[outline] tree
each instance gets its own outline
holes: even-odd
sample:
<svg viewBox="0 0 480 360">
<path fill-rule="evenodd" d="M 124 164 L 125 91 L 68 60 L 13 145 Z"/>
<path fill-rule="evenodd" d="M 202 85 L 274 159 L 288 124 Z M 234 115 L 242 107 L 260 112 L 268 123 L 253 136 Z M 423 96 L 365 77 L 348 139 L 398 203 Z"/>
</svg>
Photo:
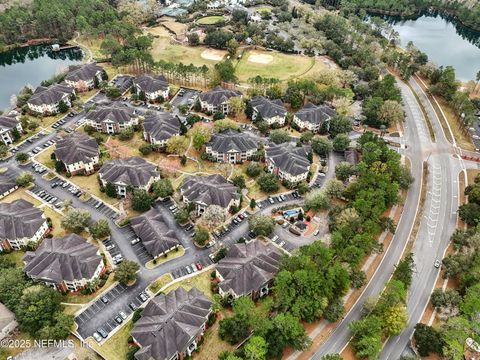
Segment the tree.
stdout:
<svg viewBox="0 0 480 360">
<path fill-rule="evenodd" d="M 383 315 L 383 328 L 387 336 L 393 336 L 397 335 L 406 327 L 408 319 L 408 314 L 405 305 L 401 304 L 398 304 L 392 307 L 389 307 Z"/>
<path fill-rule="evenodd" d="M 188 147 L 189 143 L 188 139 L 185 136 L 175 135 L 168 139 L 166 145 L 166 149 L 167 153 L 180 155 L 185 153 Z"/>
<path fill-rule="evenodd" d="M 240 44 L 233 38 L 227 42 L 227 50 L 229 54 L 232 58 L 235 57 L 237 51 Z"/>
<path fill-rule="evenodd" d="M 131 126 L 120 131 L 119 135 L 119 139 L 122 141 L 127 141 L 132 139 L 134 135 L 134 132 Z"/>
<path fill-rule="evenodd" d="M 468 320 L 462 317 L 450 317 L 443 325 L 441 329 L 442 337 L 444 341 L 443 354 L 446 358 L 454 360 L 459 360 L 463 359 L 465 339 L 470 336 L 471 332 L 470 323 Z"/>
<path fill-rule="evenodd" d="M 235 74 L 235 68 L 230 60 L 224 60 L 226 61 L 221 61 L 214 65 L 214 71 L 213 84 L 217 85 L 223 82 L 229 82 L 234 83 L 238 80 Z"/>
<path fill-rule="evenodd" d="M 331 151 L 333 150 L 333 146 L 331 141 L 326 138 L 320 137 L 314 137 L 311 145 L 314 152 L 321 156 L 328 156 Z"/>
<path fill-rule="evenodd" d="M 55 325 L 56 315 L 61 312 L 61 296 L 59 292 L 51 288 L 39 285 L 28 288 L 24 293 L 15 307 L 15 314 L 21 330 L 38 337 L 42 328 Z"/>
<path fill-rule="evenodd" d="M 406 257 L 399 262 L 395 269 L 393 276 L 394 279 L 399 280 L 404 283 L 407 288 L 411 285 L 414 268 L 415 264 L 414 265 L 413 254 L 409 253 Z"/>
<path fill-rule="evenodd" d="M 252 162 L 247 166 L 246 173 L 249 177 L 256 177 L 261 174 L 262 169 L 261 165 L 259 163 L 255 162 Z"/>
<path fill-rule="evenodd" d="M 8 154 L 9 148 L 7 145 L 1 144 L 0 147 L 0 158 L 2 158 L 6 156 Z"/>
<path fill-rule="evenodd" d="M 190 131 L 190 134 L 192 138 L 192 145 L 193 145 L 195 149 L 200 150 L 202 149 L 203 145 L 209 141 L 210 141 L 211 137 L 211 132 L 210 128 L 207 127 L 200 123 L 196 123 L 192 128 Z"/>
<path fill-rule="evenodd" d="M 345 181 L 347 180 L 354 174 L 355 170 L 353 165 L 348 162 L 344 161 L 341 162 L 335 166 L 335 174 L 338 180 Z"/>
<path fill-rule="evenodd" d="M 267 193 L 275 192 L 278 191 L 279 187 L 278 181 L 275 175 L 270 173 L 265 173 L 257 178 L 257 182 L 260 187 L 261 190 Z"/>
<path fill-rule="evenodd" d="M 246 186 L 245 177 L 241 175 L 238 175 L 234 177 L 233 176 L 232 180 L 231 180 L 234 185 L 239 188 L 242 189 L 246 188 Z"/>
<path fill-rule="evenodd" d="M 147 143 L 144 143 L 140 145 L 139 150 L 141 154 L 145 156 L 149 155 L 153 151 L 153 147 L 152 145 Z"/>
<path fill-rule="evenodd" d="M 215 205 L 209 205 L 206 209 L 203 215 L 203 223 L 210 228 L 214 228 L 219 226 L 220 225 L 224 222 L 226 218 L 225 211 L 221 206 Z"/>
<path fill-rule="evenodd" d="M 256 200 L 252 198 L 250 201 L 250 207 L 253 211 L 255 209 L 256 205 Z"/>
<path fill-rule="evenodd" d="M 242 113 L 245 111 L 246 105 L 242 97 L 237 96 L 235 97 L 231 97 L 228 101 L 229 109 L 230 113 L 237 115 Z"/>
<path fill-rule="evenodd" d="M 405 116 L 402 108 L 399 102 L 391 100 L 388 100 L 383 103 L 378 111 L 377 115 L 379 126 L 383 125 L 388 128 L 390 125 L 399 123 L 403 121 Z"/>
<path fill-rule="evenodd" d="M 111 235 L 111 231 L 108 222 L 106 219 L 101 219 L 89 226 L 89 230 L 92 235 L 93 239 L 101 239 Z"/>
<path fill-rule="evenodd" d="M 195 233 L 194 240 L 198 245 L 202 246 L 209 240 L 210 236 L 210 234 L 207 229 L 206 229 L 202 227 L 197 227 Z"/>
<path fill-rule="evenodd" d="M 328 208 L 329 206 L 329 200 L 328 198 L 322 190 L 315 190 L 308 193 L 305 197 L 305 205 L 306 209 L 310 209 L 318 211 L 319 210 L 324 210 Z"/>
<path fill-rule="evenodd" d="M 279 144 L 291 141 L 290 140 L 290 136 L 285 130 L 281 129 L 277 129 L 270 132 L 269 138 L 273 143 L 278 144 Z"/>
<path fill-rule="evenodd" d="M 236 130 L 240 128 L 239 127 L 238 123 L 230 119 L 223 119 L 214 122 L 214 130 L 219 133 L 225 130 L 230 129 Z"/>
<path fill-rule="evenodd" d="M 341 360 L 344 359 L 340 356 L 342 355 L 337 354 L 328 354 L 324 356 L 320 359 L 323 360 Z"/>
<path fill-rule="evenodd" d="M 335 322 L 339 320 L 343 315 L 345 310 L 341 298 L 334 298 L 325 309 L 324 312 L 324 317 L 327 321 L 331 322 Z"/>
<path fill-rule="evenodd" d="M 480 220 L 480 205 L 475 203 L 469 203 L 471 202 L 464 204 L 459 207 L 459 217 L 464 221 L 468 224 L 467 225 L 473 226 L 478 224 Z"/>
<path fill-rule="evenodd" d="M 61 220 L 61 226 L 66 230 L 77 234 L 83 231 L 89 225 L 91 218 L 90 212 L 86 210 L 81 209 L 71 208 Z"/>
<path fill-rule="evenodd" d="M 435 289 L 432 293 L 430 301 L 434 307 L 438 310 L 442 309 L 442 312 L 448 312 L 450 316 L 458 315 L 458 308 L 460 304 L 462 299 L 460 295 L 456 290 L 452 289 L 447 289 L 444 291 L 440 287 L 439 289 Z"/>
<path fill-rule="evenodd" d="M 43 327 L 39 332 L 39 337 L 43 339 L 50 339 L 57 340 L 66 339 L 70 335 L 70 331 L 73 326 L 74 322 L 74 317 L 71 315 L 65 314 L 61 312 L 57 312 L 52 320 L 52 324 Z"/>
<path fill-rule="evenodd" d="M 127 285 L 137 279 L 137 272 L 139 271 L 140 267 L 138 263 L 134 261 L 129 260 L 125 260 L 117 267 L 115 271 L 114 280 L 119 282 L 124 285 Z"/>
<path fill-rule="evenodd" d="M 117 87 L 113 86 L 108 86 L 105 90 L 105 94 L 108 98 L 113 99 L 120 97 L 122 95 L 120 90 Z"/>
<path fill-rule="evenodd" d="M 175 215 L 175 220 L 180 224 L 185 224 L 189 219 L 189 213 L 187 209 L 185 208 L 181 208 Z"/>
<path fill-rule="evenodd" d="M 22 152 L 18 152 L 15 156 L 15 160 L 20 163 L 24 163 L 24 162 L 28 161 L 29 157 L 28 154 Z"/>
<path fill-rule="evenodd" d="M 267 338 L 269 339 L 269 356 L 277 358 L 281 358 L 283 351 L 286 346 L 290 346 L 297 350 L 304 350 L 310 346 L 311 341 L 299 320 L 289 313 L 280 313 L 273 318 L 272 323 L 272 328 L 269 333 Z"/>
<path fill-rule="evenodd" d="M 28 187 L 33 181 L 34 183 L 34 179 L 32 174 L 28 172 L 22 172 L 16 179 L 16 185 L 20 187 Z"/>
<path fill-rule="evenodd" d="M 430 353 L 436 353 L 442 355 L 444 343 L 440 333 L 432 327 L 421 323 L 418 323 L 415 327 L 414 337 L 415 341 L 416 347 L 420 356 L 424 357 L 429 356 Z"/>
<path fill-rule="evenodd" d="M 265 215 L 259 214 L 255 214 L 250 217 L 248 221 L 249 225 L 249 229 L 253 231 L 257 235 L 264 236 L 268 236 L 273 232 L 275 225 L 275 221 L 272 217 Z"/>
<path fill-rule="evenodd" d="M 349 146 L 350 144 L 350 140 L 347 134 L 337 134 L 333 140 L 333 150 L 338 152 L 342 152 L 346 150 Z"/>
<path fill-rule="evenodd" d="M 194 32 L 187 35 L 189 45 L 192 46 L 198 46 L 200 43 L 200 39 L 198 33 Z"/>
<path fill-rule="evenodd" d="M 351 121 L 345 116 L 340 115 L 336 115 L 331 118 L 329 122 L 329 133 L 332 138 L 339 134 L 349 133 L 351 131 L 352 127 Z"/>
<path fill-rule="evenodd" d="M 263 337 L 259 336 L 252 336 L 247 342 L 244 346 L 243 350 L 244 352 L 244 360 L 262 360 L 266 359 L 267 351 L 267 343 Z"/>
<path fill-rule="evenodd" d="M 117 192 L 116 188 L 114 184 L 110 182 L 107 182 L 105 186 L 105 192 L 108 197 L 114 198 L 117 196 Z"/>
<path fill-rule="evenodd" d="M 65 112 L 69 111 L 69 107 L 65 101 L 61 100 L 58 105 L 59 112 L 62 113 L 67 113 Z"/>
<path fill-rule="evenodd" d="M 219 335 L 220 339 L 226 341 L 232 345 L 238 343 L 247 338 L 250 332 L 249 320 L 247 316 L 239 315 L 228 317 L 221 320 L 219 324 Z"/>
<path fill-rule="evenodd" d="M 154 201 L 154 200 L 150 194 L 146 191 L 142 189 L 135 189 L 133 193 L 132 202 L 132 208 L 136 211 L 142 211 L 140 212 L 146 211 L 150 208 Z"/>
<path fill-rule="evenodd" d="M 156 197 L 165 198 L 169 197 L 169 196 L 173 195 L 174 191 L 170 179 L 161 179 L 155 182 L 154 182 L 152 186 L 152 190 Z"/>
</svg>

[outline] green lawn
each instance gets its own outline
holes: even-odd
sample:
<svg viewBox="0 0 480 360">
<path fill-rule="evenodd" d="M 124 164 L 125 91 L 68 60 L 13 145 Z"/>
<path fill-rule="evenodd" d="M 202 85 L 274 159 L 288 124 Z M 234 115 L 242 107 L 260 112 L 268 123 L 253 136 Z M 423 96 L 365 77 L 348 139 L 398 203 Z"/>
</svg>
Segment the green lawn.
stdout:
<svg viewBox="0 0 480 360">
<path fill-rule="evenodd" d="M 129 348 L 128 343 L 128 339 L 133 326 L 132 320 L 129 320 L 126 324 L 122 326 L 120 330 L 119 330 L 101 346 L 94 340 L 91 337 L 87 338 L 87 341 L 90 346 L 96 350 L 106 359 L 126 359 Z"/>
<path fill-rule="evenodd" d="M 273 52 L 255 50 L 245 51 L 236 66 L 236 74 L 240 82 L 246 82 L 249 78 L 258 75 L 265 77 L 273 77 L 282 80 L 287 80 L 291 78 L 299 77 L 310 71 L 314 67 L 321 68 L 323 64 L 319 65 L 315 58 L 299 55 L 288 54 L 272 51 Z M 264 63 L 257 62 L 262 58 L 270 62 Z"/>
<path fill-rule="evenodd" d="M 213 297 L 213 293 L 210 286 L 211 282 L 211 274 L 212 270 L 205 271 L 195 276 L 176 283 L 166 288 L 164 292 L 167 293 L 180 287 L 182 287 L 189 291 L 193 287 L 197 288 L 204 293 L 207 297 L 211 298 Z"/>
<path fill-rule="evenodd" d="M 151 260 L 144 265 L 148 269 L 152 269 L 159 266 L 164 263 L 180 257 L 184 255 L 185 253 L 185 249 L 181 246 L 180 246 L 177 251 L 173 250 L 167 253 L 167 256 L 161 256 L 156 259 L 152 260 Z"/>
<path fill-rule="evenodd" d="M 51 155 L 54 151 L 54 147 L 52 146 L 45 150 L 41 152 L 41 153 L 34 157 L 34 159 L 47 167 L 53 169 L 55 169 L 55 161 L 51 159 Z"/>
<path fill-rule="evenodd" d="M 162 287 L 166 285 L 173 280 L 173 279 L 170 273 L 168 273 L 163 275 L 149 285 L 149 289 L 152 293 L 156 294 Z"/>
<path fill-rule="evenodd" d="M 202 25 L 213 25 L 220 22 L 225 20 L 225 17 L 221 15 L 217 16 L 207 16 L 196 20 L 197 24 Z"/>
<path fill-rule="evenodd" d="M 24 265 L 22 258 L 25 253 L 24 251 L 12 251 L 12 252 L 8 254 L 4 253 L 1 253 L 0 256 L 8 259 L 13 260 L 18 267 L 23 267 Z"/>
</svg>

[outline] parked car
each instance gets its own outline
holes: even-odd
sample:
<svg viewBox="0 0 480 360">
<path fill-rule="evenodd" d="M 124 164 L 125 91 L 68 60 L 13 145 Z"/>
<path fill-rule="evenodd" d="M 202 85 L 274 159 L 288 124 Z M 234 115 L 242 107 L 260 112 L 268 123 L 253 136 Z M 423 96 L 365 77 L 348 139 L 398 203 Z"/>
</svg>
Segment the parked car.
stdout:
<svg viewBox="0 0 480 360">
<path fill-rule="evenodd" d="M 273 236 L 271 240 L 272 242 L 276 242 L 279 238 L 278 235 L 274 235 L 276 236 Z"/>
<path fill-rule="evenodd" d="M 104 295 L 101 297 L 101 301 L 105 304 L 107 304 L 109 302 L 108 298 Z"/>
<path fill-rule="evenodd" d="M 97 329 L 97 331 L 103 338 L 107 338 L 108 336 L 108 332 L 103 328 L 101 327 Z"/>
<path fill-rule="evenodd" d="M 133 311 L 134 311 L 139 307 L 134 303 L 133 302 L 129 304 L 130 309 Z"/>
<path fill-rule="evenodd" d="M 119 315 L 123 320 L 126 320 L 127 319 L 127 315 L 122 311 L 121 312 L 120 310 Z"/>
<path fill-rule="evenodd" d="M 314 230 L 316 231 L 312 234 L 315 236 L 318 236 L 320 231 L 318 228 L 317 230 Z"/>
<path fill-rule="evenodd" d="M 121 324 L 123 321 L 122 317 L 118 315 L 113 319 L 119 324 Z"/>
<path fill-rule="evenodd" d="M 106 246 L 106 250 L 109 251 L 115 248 L 115 244 L 110 244 Z"/>
<path fill-rule="evenodd" d="M 94 339 L 99 343 L 103 340 L 103 338 L 98 332 L 94 332 L 93 335 Z"/>
<path fill-rule="evenodd" d="M 278 244 L 281 248 L 282 247 L 285 245 L 285 241 L 280 241 L 280 243 Z"/>
<path fill-rule="evenodd" d="M 192 272 L 192 270 L 188 264 L 186 267 L 185 267 L 188 274 L 191 274 Z"/>
<path fill-rule="evenodd" d="M 197 263 L 196 266 L 198 270 L 202 270 L 203 268 L 202 264 L 201 263 Z"/>
<path fill-rule="evenodd" d="M 148 298 L 145 293 L 144 294 L 143 292 L 139 294 L 140 300 L 141 298 L 142 302 L 144 302 L 148 300 Z"/>
<path fill-rule="evenodd" d="M 140 242 L 141 241 L 139 237 L 137 237 L 135 238 L 131 241 L 132 246 L 133 245 L 134 245 Z"/>
<path fill-rule="evenodd" d="M 189 266 L 191 266 L 193 272 L 196 272 L 197 270 L 195 263 L 193 263 Z"/>
<path fill-rule="evenodd" d="M 209 241 L 206 245 L 206 248 L 210 248 L 214 246 L 216 243 L 216 241 L 214 240 Z"/>
</svg>

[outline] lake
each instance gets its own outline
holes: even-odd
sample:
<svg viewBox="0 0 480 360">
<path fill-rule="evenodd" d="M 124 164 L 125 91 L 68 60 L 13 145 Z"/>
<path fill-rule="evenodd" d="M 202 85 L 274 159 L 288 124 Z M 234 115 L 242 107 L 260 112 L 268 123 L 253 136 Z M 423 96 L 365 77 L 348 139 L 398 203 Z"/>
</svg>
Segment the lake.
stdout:
<svg viewBox="0 0 480 360">
<path fill-rule="evenodd" d="M 480 69 L 480 32 L 473 31 L 444 17 L 438 15 L 426 14 L 414 19 L 402 19 L 394 16 L 384 17 L 400 35 L 401 45 L 405 46 L 410 40 L 422 51 L 428 55 L 430 61 L 443 66 L 451 65 L 455 68 L 457 78 L 464 81 L 475 80 L 476 74 Z"/>
<path fill-rule="evenodd" d="M 5 109 L 10 107 L 10 102 L 11 96 L 18 93 L 20 89 L 29 84 L 36 88 L 42 81 L 48 79 L 60 71 L 73 64 L 81 63 L 83 55 L 81 49 L 71 49 L 53 52 L 49 45 L 43 45 L 20 48 L 0 54 L 0 109 Z"/>
</svg>

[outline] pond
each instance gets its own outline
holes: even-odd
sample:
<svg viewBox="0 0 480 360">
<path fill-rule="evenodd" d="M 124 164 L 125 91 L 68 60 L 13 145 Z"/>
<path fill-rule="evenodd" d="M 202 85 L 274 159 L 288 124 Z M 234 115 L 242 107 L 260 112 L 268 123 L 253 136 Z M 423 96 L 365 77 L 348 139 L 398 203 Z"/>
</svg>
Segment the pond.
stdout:
<svg viewBox="0 0 480 360">
<path fill-rule="evenodd" d="M 0 109 L 5 109 L 10 107 L 10 100 L 12 96 L 18 93 L 21 88 L 28 84 L 34 87 L 38 86 L 41 82 L 48 79 L 60 71 L 73 64 L 82 63 L 83 52 L 79 49 L 73 49 L 63 50 L 56 52 L 51 51 L 50 45 L 40 45 L 20 48 L 3 53 L 0 53 Z"/>
<path fill-rule="evenodd" d="M 413 19 L 404 19 L 394 16 L 387 16 L 383 18 L 392 25 L 395 30 L 400 34 L 401 45 L 406 46 L 408 42 L 412 41 L 416 47 L 427 54 L 430 60 L 438 65 L 446 66 L 451 65 L 455 68 L 457 78 L 463 81 L 475 80 L 477 72 L 480 71 L 480 33 L 469 29 L 457 23 L 453 19 L 437 14 L 422 14 L 417 18 Z"/>
</svg>

